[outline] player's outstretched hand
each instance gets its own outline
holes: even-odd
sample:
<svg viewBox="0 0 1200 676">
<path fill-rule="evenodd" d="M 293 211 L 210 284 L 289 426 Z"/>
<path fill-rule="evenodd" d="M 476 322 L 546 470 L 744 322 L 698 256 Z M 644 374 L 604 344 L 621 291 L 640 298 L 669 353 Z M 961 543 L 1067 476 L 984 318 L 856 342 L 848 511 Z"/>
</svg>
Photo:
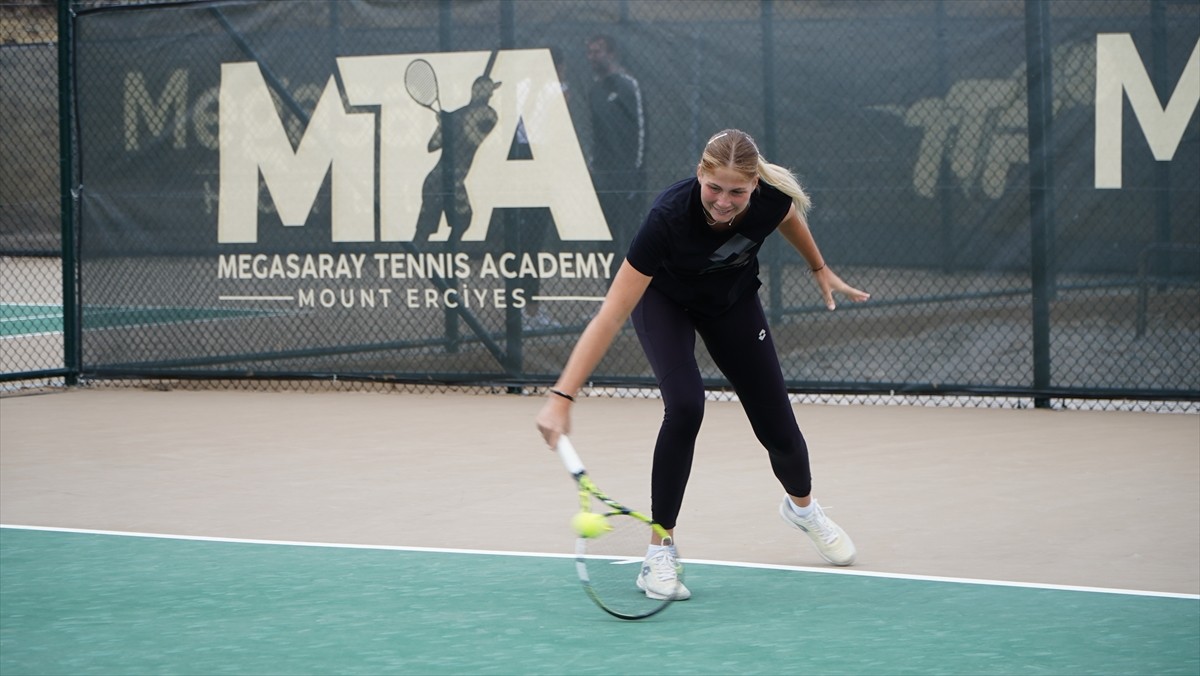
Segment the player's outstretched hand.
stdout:
<svg viewBox="0 0 1200 676">
<path fill-rule="evenodd" d="M 862 302 L 870 299 L 870 294 L 847 284 L 827 265 L 813 273 L 814 277 L 818 284 L 824 301 L 829 310 L 837 309 L 834 297 L 835 292 L 844 296 L 854 302 Z"/>
</svg>

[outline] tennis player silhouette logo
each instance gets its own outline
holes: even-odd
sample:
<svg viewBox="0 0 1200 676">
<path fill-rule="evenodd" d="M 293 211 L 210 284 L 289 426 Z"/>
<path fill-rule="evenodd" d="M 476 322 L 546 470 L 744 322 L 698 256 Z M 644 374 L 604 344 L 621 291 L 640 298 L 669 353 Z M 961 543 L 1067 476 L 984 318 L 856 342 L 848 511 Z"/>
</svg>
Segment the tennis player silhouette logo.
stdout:
<svg viewBox="0 0 1200 676">
<path fill-rule="evenodd" d="M 437 114 L 438 125 L 427 145 L 427 152 L 442 151 L 438 161 L 423 182 L 421 207 L 416 227 L 415 241 L 428 241 L 437 230 L 443 214 L 450 229 L 450 241 L 459 241 L 471 223 L 473 212 L 465 184 L 465 180 L 480 145 L 497 124 L 498 114 L 490 105 L 491 95 L 502 83 L 492 81 L 490 74 L 498 52 L 493 51 L 483 74 L 473 81 L 469 104 L 452 111 L 441 109 L 436 74 L 431 65 L 423 59 L 416 59 L 406 68 L 405 85 L 413 100 Z"/>
</svg>

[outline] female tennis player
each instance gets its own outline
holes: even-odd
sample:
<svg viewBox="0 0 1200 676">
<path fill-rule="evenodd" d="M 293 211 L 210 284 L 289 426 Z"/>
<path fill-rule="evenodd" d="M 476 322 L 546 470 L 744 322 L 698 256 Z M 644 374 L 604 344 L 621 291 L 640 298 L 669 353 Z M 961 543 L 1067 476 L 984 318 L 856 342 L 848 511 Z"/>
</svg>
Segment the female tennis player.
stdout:
<svg viewBox="0 0 1200 676">
<path fill-rule="evenodd" d="M 760 443 L 767 449 L 772 467 L 786 494 L 779 509 L 784 521 L 807 534 L 825 561 L 840 566 L 853 564 L 857 552 L 849 536 L 823 512 L 812 496 L 808 449 L 793 412 L 765 314 L 758 297 L 758 253 L 765 238 L 777 229 L 808 263 L 828 309 L 833 310 L 835 292 L 857 302 L 868 300 L 870 294 L 847 285 L 825 262 L 806 221 L 809 198 L 791 171 L 763 160 L 751 136 L 730 128 L 713 136 L 706 145 L 694 177 L 675 183 L 659 194 L 636 235 L 598 311 L 583 332 L 535 422 L 551 449 L 570 428 L 570 404 L 630 316 L 659 386 L 665 410 L 654 451 L 651 481 L 651 517 L 673 535 L 667 546 L 653 537 L 637 585 L 649 596 L 671 595 L 677 601 L 691 596 L 680 580 L 673 534 L 689 475 L 706 396 L 694 352 L 695 336 L 699 334 L 717 366 L 733 386 Z"/>
</svg>

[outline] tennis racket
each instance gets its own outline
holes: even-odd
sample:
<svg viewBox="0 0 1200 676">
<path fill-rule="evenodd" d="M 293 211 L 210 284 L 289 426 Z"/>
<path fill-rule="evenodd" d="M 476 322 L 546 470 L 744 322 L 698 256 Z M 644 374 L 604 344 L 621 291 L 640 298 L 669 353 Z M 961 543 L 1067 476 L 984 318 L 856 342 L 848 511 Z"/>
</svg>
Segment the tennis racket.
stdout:
<svg viewBox="0 0 1200 676">
<path fill-rule="evenodd" d="M 576 541 L 576 569 L 585 591 L 594 603 L 609 614 L 624 620 L 636 620 L 649 617 L 665 609 L 673 599 L 672 595 L 656 598 L 640 590 L 637 582 L 652 534 L 657 534 L 670 544 L 670 535 L 649 517 L 617 502 L 602 492 L 590 478 L 571 442 L 565 435 L 559 437 L 557 452 L 564 465 L 577 482 L 581 514 L 602 516 L 607 527 L 597 535 L 591 537 L 579 536 Z M 676 569 L 682 580 L 682 570 Z"/>
<path fill-rule="evenodd" d="M 434 111 L 440 113 L 441 109 L 440 104 L 438 84 L 436 74 L 431 64 L 423 59 L 415 59 L 407 66 L 405 74 L 405 85 L 409 94 L 417 103 Z"/>
</svg>

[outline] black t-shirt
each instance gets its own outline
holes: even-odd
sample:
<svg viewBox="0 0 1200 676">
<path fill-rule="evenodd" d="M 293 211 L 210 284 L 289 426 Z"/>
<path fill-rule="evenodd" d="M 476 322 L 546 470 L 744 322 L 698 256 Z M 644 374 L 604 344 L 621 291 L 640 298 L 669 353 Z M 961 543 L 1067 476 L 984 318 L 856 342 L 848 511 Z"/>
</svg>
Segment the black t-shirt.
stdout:
<svg viewBox="0 0 1200 676">
<path fill-rule="evenodd" d="M 760 180 L 743 217 L 736 227 L 722 232 L 714 231 L 706 222 L 700 199 L 700 182 L 693 177 L 671 185 L 658 196 L 630 246 L 626 259 L 637 271 L 652 277 L 650 285 L 695 314 L 707 317 L 718 316 L 747 294 L 756 292 L 759 286 L 757 254 L 763 242 L 781 223 L 792 204 L 792 198 Z"/>
</svg>

